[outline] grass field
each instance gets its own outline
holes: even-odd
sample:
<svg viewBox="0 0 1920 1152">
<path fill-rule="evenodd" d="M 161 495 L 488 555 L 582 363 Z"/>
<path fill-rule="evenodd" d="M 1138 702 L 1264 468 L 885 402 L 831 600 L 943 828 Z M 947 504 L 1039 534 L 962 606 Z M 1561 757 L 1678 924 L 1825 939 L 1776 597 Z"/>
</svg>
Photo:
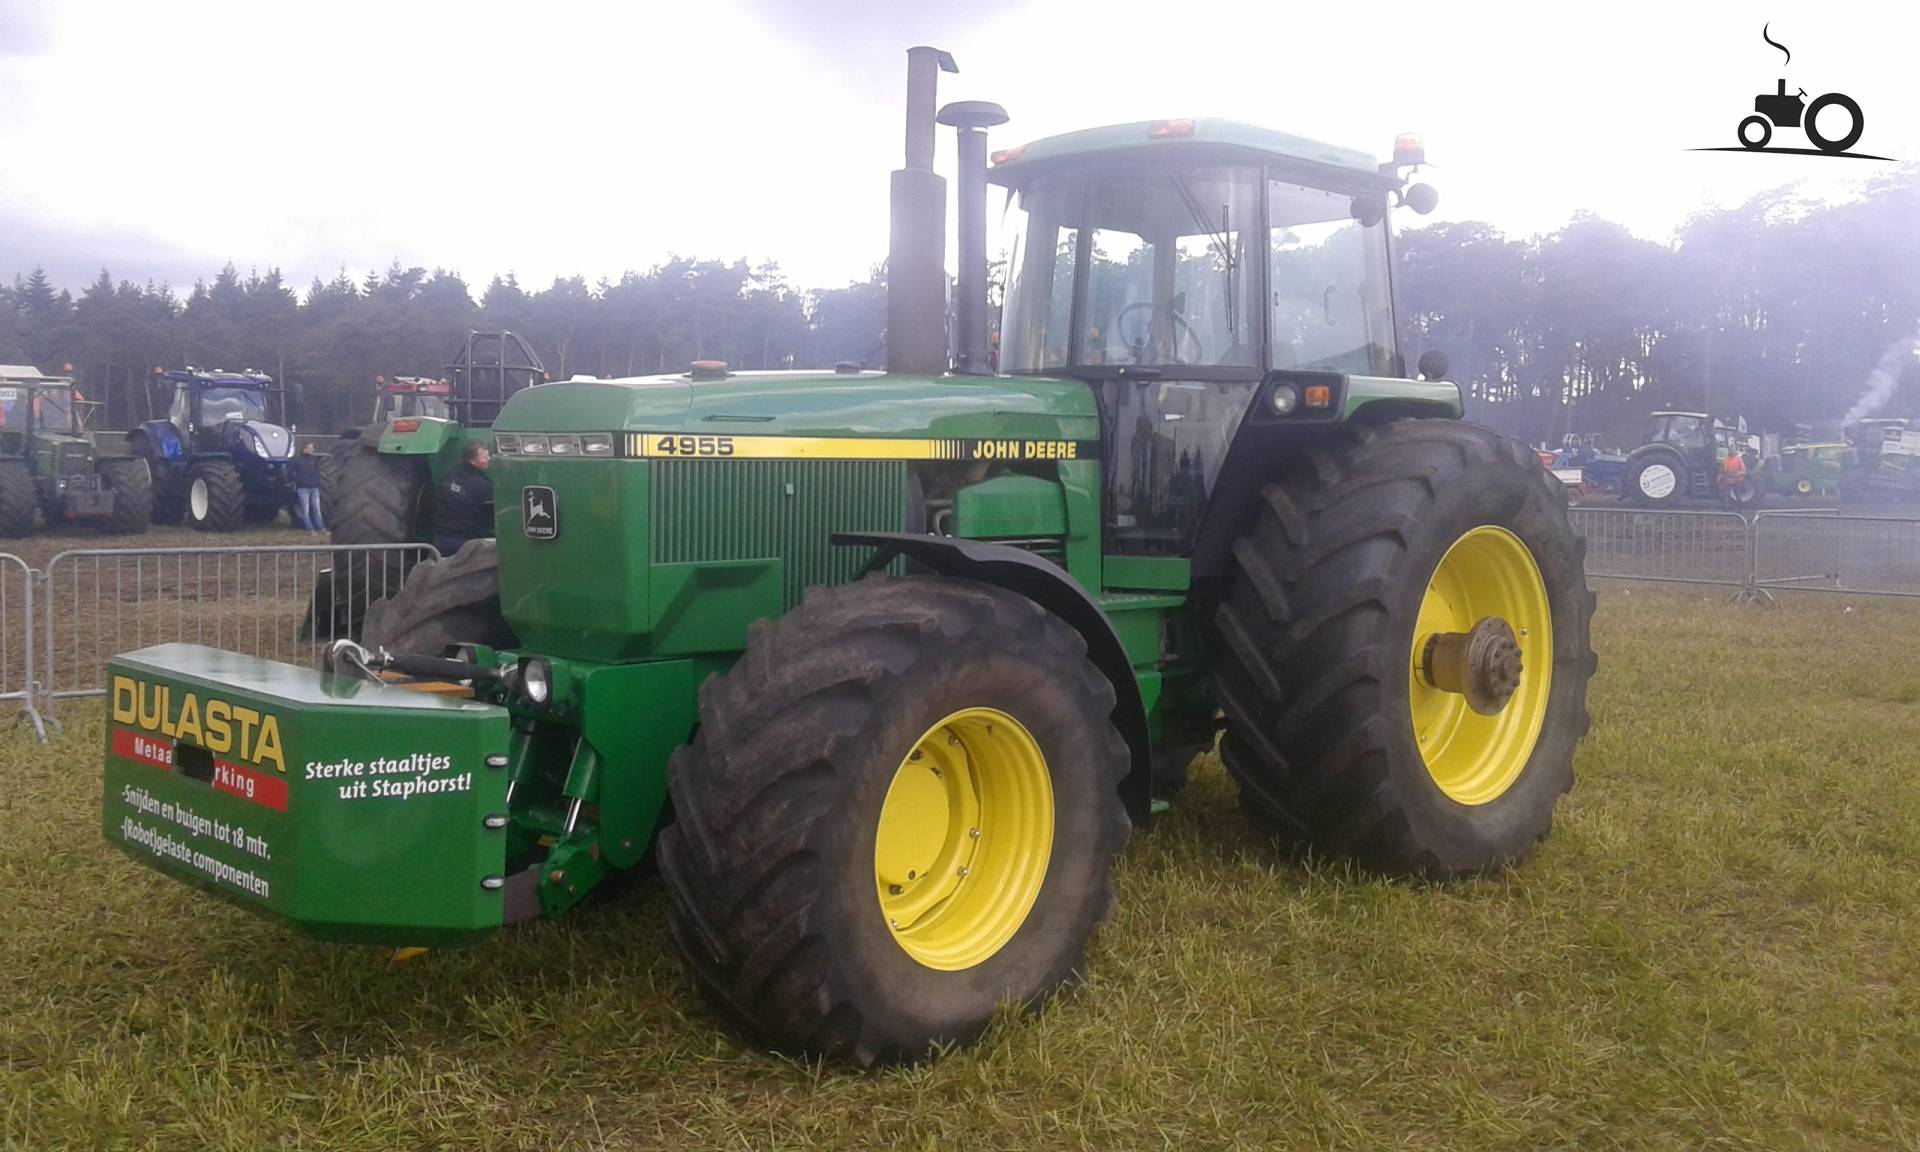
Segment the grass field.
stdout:
<svg viewBox="0 0 1920 1152">
<path fill-rule="evenodd" d="M 559 922 L 389 968 L 367 950 L 322 948 L 133 865 L 100 840 L 99 721 L 88 708 L 67 708 L 68 731 L 44 749 L 17 728 L 0 739 L 0 1146 L 17 1148 L 852 1148 L 1920 1148 L 1920 647 L 1920 605 L 1799 597 L 1773 609 L 1728 607 L 1720 597 L 1604 588 L 1594 641 L 1603 656 L 1576 788 L 1539 856 L 1510 874 L 1447 887 L 1383 882 L 1281 860 L 1246 831 L 1223 773 L 1208 764 L 1159 827 L 1136 838 L 1122 865 L 1119 914 L 1096 941 L 1086 982 L 1036 1018 L 1006 1020 L 977 1048 L 922 1067 L 856 1074 L 752 1051 L 714 1021 L 683 979 L 665 938 L 662 894 L 651 883 Z"/>
</svg>

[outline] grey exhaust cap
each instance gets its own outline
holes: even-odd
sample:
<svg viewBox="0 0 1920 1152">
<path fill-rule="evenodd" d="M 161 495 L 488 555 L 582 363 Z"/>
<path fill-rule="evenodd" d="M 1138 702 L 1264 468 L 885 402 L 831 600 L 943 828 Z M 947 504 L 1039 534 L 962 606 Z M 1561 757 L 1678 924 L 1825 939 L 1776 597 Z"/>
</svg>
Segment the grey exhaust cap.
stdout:
<svg viewBox="0 0 1920 1152">
<path fill-rule="evenodd" d="M 987 129 L 1008 122 L 1009 116 L 1000 105 L 984 101 L 961 101 L 948 104 L 936 116 L 939 123 L 956 129 L 958 168 L 958 275 L 956 311 L 956 370 L 965 374 L 990 375 L 994 372 L 989 344 L 986 235 Z"/>
</svg>

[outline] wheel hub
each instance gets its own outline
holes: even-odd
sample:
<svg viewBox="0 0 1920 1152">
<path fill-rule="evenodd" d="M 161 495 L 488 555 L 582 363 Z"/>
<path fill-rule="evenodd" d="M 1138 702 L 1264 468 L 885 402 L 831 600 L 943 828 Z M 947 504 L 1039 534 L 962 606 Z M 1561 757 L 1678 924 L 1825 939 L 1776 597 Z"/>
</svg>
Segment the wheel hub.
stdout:
<svg viewBox="0 0 1920 1152">
<path fill-rule="evenodd" d="M 1478 621 L 1469 632 L 1437 633 L 1428 638 L 1423 651 L 1421 668 L 1428 685 L 1464 696 L 1471 710 L 1482 715 L 1496 715 L 1505 707 L 1519 685 L 1523 669 L 1522 653 L 1512 628 L 1503 618 L 1487 617 Z"/>
</svg>

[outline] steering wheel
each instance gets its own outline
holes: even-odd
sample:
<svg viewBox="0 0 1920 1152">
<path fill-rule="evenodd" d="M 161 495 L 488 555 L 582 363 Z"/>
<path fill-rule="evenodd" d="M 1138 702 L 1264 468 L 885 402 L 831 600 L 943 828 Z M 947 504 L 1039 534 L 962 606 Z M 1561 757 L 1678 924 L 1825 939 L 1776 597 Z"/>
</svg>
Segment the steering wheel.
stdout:
<svg viewBox="0 0 1920 1152">
<path fill-rule="evenodd" d="M 1142 361 L 1153 317 L 1164 316 L 1177 328 L 1171 358 L 1173 364 L 1198 364 L 1204 362 L 1204 347 L 1195 329 L 1183 315 L 1172 307 L 1145 302 L 1136 302 L 1124 306 L 1116 316 L 1111 330 L 1119 335 L 1136 362 Z M 1148 320 L 1136 339 L 1128 337 L 1126 330 L 1127 317 L 1139 313 L 1148 313 Z M 1194 353 L 1191 359 L 1182 359 L 1178 354 L 1184 341 L 1191 341 Z"/>
</svg>

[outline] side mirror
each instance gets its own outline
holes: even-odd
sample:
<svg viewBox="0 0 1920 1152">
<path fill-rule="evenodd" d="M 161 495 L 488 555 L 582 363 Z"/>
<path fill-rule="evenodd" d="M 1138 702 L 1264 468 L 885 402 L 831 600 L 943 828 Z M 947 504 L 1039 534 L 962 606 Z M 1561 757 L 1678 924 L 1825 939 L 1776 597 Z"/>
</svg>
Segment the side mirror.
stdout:
<svg viewBox="0 0 1920 1152">
<path fill-rule="evenodd" d="M 1438 192 L 1430 185 L 1421 183 L 1412 185 L 1401 194 L 1401 202 L 1423 216 L 1429 214 L 1438 206 Z"/>
<path fill-rule="evenodd" d="M 1370 228 L 1378 224 L 1384 219 L 1386 208 L 1384 200 L 1380 197 L 1362 195 L 1353 197 L 1350 207 L 1350 215 L 1364 227 Z"/>
<path fill-rule="evenodd" d="M 1420 355 L 1417 365 L 1421 378 L 1428 381 L 1437 381 L 1442 379 L 1449 370 L 1449 359 L 1444 351 L 1437 349 L 1428 349 Z"/>
</svg>

